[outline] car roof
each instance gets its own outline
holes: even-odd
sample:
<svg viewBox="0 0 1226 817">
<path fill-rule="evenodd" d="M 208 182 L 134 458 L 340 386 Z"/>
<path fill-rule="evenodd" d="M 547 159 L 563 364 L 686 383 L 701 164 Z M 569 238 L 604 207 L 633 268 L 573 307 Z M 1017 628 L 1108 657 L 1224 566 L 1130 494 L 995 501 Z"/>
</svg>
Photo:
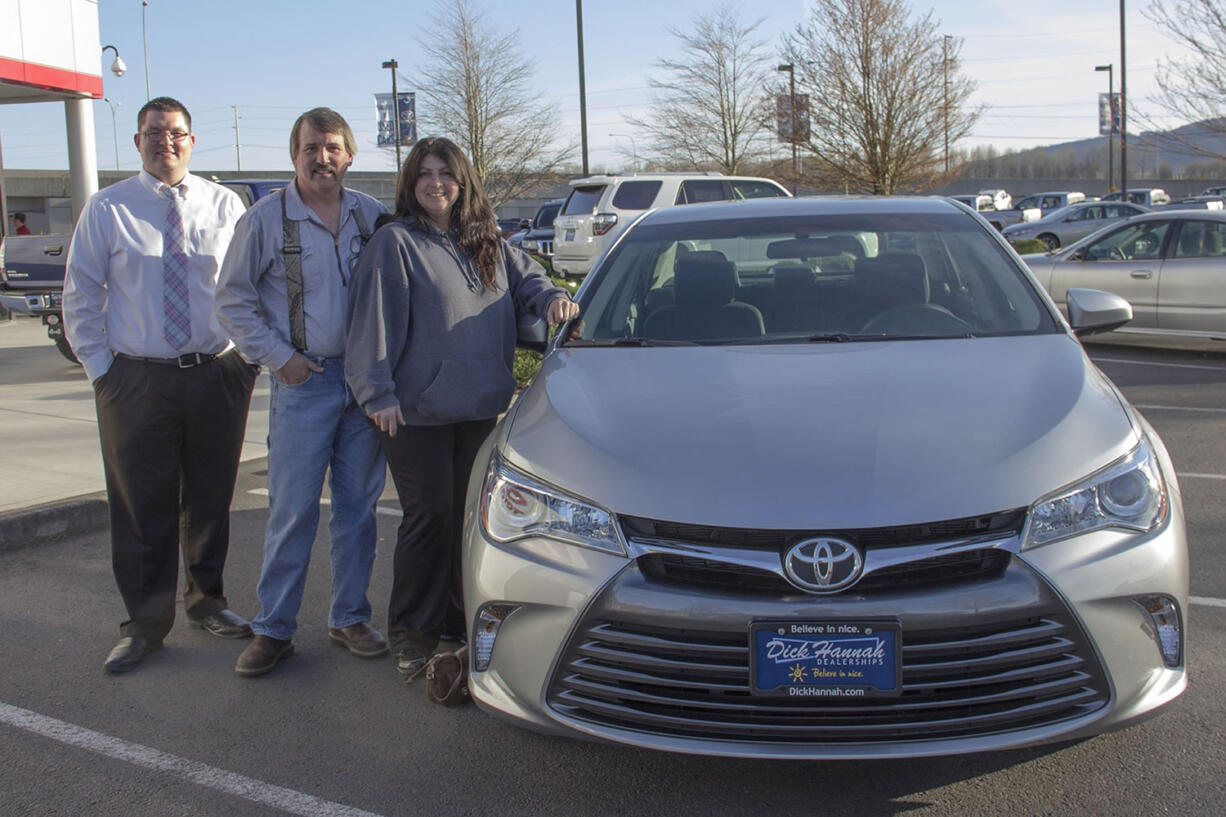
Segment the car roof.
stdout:
<svg viewBox="0 0 1226 817">
<path fill-rule="evenodd" d="M 718 221 L 733 218 L 759 218 L 882 213 L 966 213 L 964 209 L 952 203 L 944 196 L 921 197 L 897 196 L 807 196 L 803 197 L 769 197 L 734 201 L 691 204 L 675 207 L 665 207 L 650 211 L 639 223 L 660 225 Z"/>
<path fill-rule="evenodd" d="M 1173 208 L 1150 211 L 1130 217 L 1127 221 L 1132 222 L 1175 219 L 1182 220 L 1203 220 L 1226 222 L 1226 211 L 1185 208 Z"/>
</svg>

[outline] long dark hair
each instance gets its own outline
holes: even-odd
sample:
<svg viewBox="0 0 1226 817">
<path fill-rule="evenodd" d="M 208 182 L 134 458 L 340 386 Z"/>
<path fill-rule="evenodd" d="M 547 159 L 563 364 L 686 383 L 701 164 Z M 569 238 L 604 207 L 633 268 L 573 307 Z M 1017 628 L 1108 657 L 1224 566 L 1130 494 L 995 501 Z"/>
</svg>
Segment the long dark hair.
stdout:
<svg viewBox="0 0 1226 817">
<path fill-rule="evenodd" d="M 401 218 L 414 218 L 423 225 L 430 224 L 429 220 L 416 198 L 415 189 L 421 164 L 427 155 L 443 160 L 459 186 L 459 196 L 449 213 L 450 228 L 456 235 L 461 248 L 473 261 L 484 284 L 491 289 L 496 288 L 498 261 L 501 250 L 501 236 L 497 228 L 494 210 L 480 184 L 473 166 L 466 155 L 450 140 L 440 137 L 428 137 L 417 142 L 406 159 L 398 177 L 395 201 L 395 216 Z"/>
</svg>

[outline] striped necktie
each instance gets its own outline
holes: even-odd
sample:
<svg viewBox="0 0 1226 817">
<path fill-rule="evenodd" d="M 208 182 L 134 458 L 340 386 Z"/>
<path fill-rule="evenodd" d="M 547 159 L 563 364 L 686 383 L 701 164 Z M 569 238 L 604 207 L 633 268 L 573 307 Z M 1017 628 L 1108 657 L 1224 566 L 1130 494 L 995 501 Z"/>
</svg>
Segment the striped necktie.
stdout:
<svg viewBox="0 0 1226 817">
<path fill-rule="evenodd" d="M 181 210 L 181 200 L 178 188 L 167 188 L 167 195 L 170 199 L 163 236 L 163 281 L 164 337 L 173 348 L 180 349 L 187 343 L 191 335 L 190 307 L 187 277 L 187 258 L 185 250 L 185 238 Z"/>
</svg>

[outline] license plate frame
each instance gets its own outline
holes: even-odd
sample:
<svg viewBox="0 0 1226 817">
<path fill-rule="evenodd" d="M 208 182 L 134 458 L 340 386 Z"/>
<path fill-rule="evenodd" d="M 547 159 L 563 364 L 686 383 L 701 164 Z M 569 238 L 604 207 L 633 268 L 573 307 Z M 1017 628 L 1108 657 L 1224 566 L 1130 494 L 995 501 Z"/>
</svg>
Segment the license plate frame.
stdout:
<svg viewBox="0 0 1226 817">
<path fill-rule="evenodd" d="M 755 697 L 777 697 L 800 698 L 816 701 L 833 701 L 860 698 L 898 697 L 902 691 L 901 677 L 902 627 L 897 619 L 857 619 L 853 620 L 766 620 L 751 622 L 748 635 L 750 675 L 750 693 Z"/>
</svg>

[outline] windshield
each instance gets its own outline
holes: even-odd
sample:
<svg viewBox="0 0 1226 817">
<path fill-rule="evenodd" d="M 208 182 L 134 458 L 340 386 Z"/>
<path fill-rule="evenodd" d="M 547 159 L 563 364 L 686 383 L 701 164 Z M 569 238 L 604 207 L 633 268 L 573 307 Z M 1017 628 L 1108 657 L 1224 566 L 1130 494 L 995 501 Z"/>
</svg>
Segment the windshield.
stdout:
<svg viewBox="0 0 1226 817">
<path fill-rule="evenodd" d="M 874 213 L 851 215 L 726 220 L 636 227 L 617 246 L 582 294 L 583 324 L 567 345 L 648 345 L 652 343 L 777 343 L 866 341 L 887 338 L 962 337 L 1059 331 L 1053 318 L 1005 250 L 977 223 L 959 214 Z"/>
</svg>

